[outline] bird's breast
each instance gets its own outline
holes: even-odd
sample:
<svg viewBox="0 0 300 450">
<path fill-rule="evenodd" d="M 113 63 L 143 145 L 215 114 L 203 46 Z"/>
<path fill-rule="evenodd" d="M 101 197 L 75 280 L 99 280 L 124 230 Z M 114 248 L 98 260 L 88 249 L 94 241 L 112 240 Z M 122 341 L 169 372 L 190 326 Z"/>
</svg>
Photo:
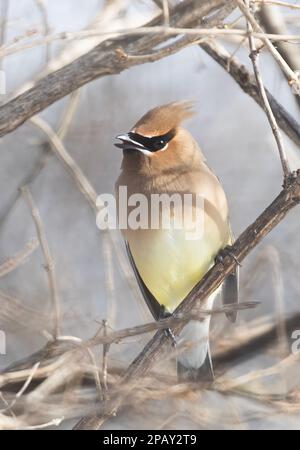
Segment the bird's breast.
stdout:
<svg viewBox="0 0 300 450">
<path fill-rule="evenodd" d="M 160 180 L 149 179 L 129 180 L 124 175 L 120 177 L 117 186 L 124 185 L 128 188 L 128 196 L 143 194 L 148 201 L 147 212 L 148 223 L 146 229 L 134 229 L 130 228 L 123 230 L 124 236 L 128 243 L 137 269 L 144 283 L 160 304 L 164 305 L 168 310 L 172 312 L 210 268 L 218 251 L 230 242 L 230 235 L 226 197 L 218 180 L 205 165 L 202 171 L 197 170 L 196 174 L 191 171 L 190 175 L 173 174 Z M 176 196 L 183 201 L 162 203 L 160 209 L 153 210 L 152 199 L 152 194 L 158 195 Z M 127 211 L 127 215 L 134 214 L 135 206 L 130 206 Z M 174 217 L 181 222 L 181 227 L 173 223 Z M 191 197 L 185 206 L 185 199 L 187 193 Z"/>
</svg>

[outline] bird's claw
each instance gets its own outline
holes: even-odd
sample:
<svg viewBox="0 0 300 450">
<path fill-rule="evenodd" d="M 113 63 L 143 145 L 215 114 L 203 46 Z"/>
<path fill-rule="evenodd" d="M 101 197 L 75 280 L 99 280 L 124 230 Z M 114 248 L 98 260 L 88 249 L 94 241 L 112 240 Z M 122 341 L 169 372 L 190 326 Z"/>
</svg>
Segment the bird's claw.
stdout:
<svg viewBox="0 0 300 450">
<path fill-rule="evenodd" d="M 231 246 L 227 246 L 219 252 L 215 259 L 215 263 L 219 263 L 223 264 L 226 257 L 228 256 L 232 257 L 239 266 L 241 266 L 242 265 L 234 254 Z"/>
<path fill-rule="evenodd" d="M 176 338 L 174 334 L 170 328 L 168 328 L 164 330 L 166 336 L 171 340 L 171 344 L 173 348 L 176 348 L 177 344 L 177 342 Z"/>
</svg>

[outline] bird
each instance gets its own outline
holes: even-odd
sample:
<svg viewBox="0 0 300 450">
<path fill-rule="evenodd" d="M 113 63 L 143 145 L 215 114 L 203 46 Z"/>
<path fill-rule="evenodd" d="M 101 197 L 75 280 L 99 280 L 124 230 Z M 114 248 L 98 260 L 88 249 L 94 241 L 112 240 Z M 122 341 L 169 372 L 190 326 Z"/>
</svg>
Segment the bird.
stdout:
<svg viewBox="0 0 300 450">
<path fill-rule="evenodd" d="M 160 220 L 158 228 L 150 228 L 150 218 L 146 227 L 124 227 L 122 231 L 128 256 L 143 297 L 155 320 L 160 320 L 171 315 L 177 307 L 214 264 L 218 254 L 232 245 L 234 238 L 230 223 L 227 198 L 219 180 L 209 166 L 198 144 L 189 131 L 182 126 L 184 121 L 195 115 L 193 102 L 173 102 L 150 110 L 126 133 L 117 136 L 115 146 L 123 151 L 123 158 L 120 173 L 115 186 L 117 196 L 121 186 L 126 188 L 127 196 L 143 195 L 150 203 L 154 195 L 179 195 L 183 199 L 185 194 L 190 194 L 193 200 L 190 207 L 195 214 L 198 206 L 195 202 L 195 198 L 203 198 L 202 211 L 203 224 L 192 238 L 187 238 L 191 223 L 183 221 L 182 229 L 163 228 Z M 213 382 L 214 376 L 209 341 L 210 314 L 203 319 L 188 322 L 175 340 L 179 348 L 177 359 L 177 373 L 180 381 L 197 382 Z M 239 277 L 238 268 L 225 279 L 221 288 L 223 305 L 238 303 L 239 289 Z M 200 306 L 203 309 L 211 309 L 220 289 L 208 297 Z M 231 322 L 236 322 L 236 309 L 225 313 Z M 177 206 L 173 205 L 168 213 L 172 217 L 176 212 Z M 147 209 L 151 215 L 151 207 Z M 181 208 L 180 214 L 185 215 Z M 132 208 L 127 211 L 129 215 Z"/>
</svg>

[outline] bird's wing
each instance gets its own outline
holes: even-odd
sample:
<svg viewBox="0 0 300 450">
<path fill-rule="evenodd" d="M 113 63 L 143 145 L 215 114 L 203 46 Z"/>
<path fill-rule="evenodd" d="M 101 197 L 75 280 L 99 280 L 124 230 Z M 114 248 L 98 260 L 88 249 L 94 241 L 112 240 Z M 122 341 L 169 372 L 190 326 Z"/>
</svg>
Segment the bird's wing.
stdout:
<svg viewBox="0 0 300 450">
<path fill-rule="evenodd" d="M 155 320 L 159 320 L 163 315 L 163 309 L 159 303 L 156 299 L 151 293 L 143 281 L 140 275 L 133 258 L 130 248 L 129 244 L 126 240 L 125 245 L 126 243 L 126 248 L 129 260 L 134 271 L 134 273 L 141 291 L 144 298 Z"/>
<path fill-rule="evenodd" d="M 223 305 L 235 304 L 239 304 L 239 267 L 237 267 L 234 272 L 229 275 L 225 280 L 222 287 L 222 301 Z M 237 311 L 226 312 L 226 316 L 232 323 L 236 322 L 237 316 Z M 231 231 L 232 241 L 234 241 L 234 237 Z"/>
</svg>

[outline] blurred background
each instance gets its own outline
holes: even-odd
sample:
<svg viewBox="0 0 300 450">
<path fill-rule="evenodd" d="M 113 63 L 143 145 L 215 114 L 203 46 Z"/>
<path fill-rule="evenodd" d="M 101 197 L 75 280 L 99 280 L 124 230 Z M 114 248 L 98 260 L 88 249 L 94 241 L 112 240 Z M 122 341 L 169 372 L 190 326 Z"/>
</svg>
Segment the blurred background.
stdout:
<svg viewBox="0 0 300 450">
<path fill-rule="evenodd" d="M 53 334 L 54 318 L 44 255 L 36 242 L 36 231 L 30 209 L 18 189 L 27 183 L 40 214 L 54 263 L 60 307 L 61 335 L 88 339 L 96 333 L 103 318 L 108 321 L 109 329 L 117 330 L 151 321 L 151 315 L 145 309 L 126 258 L 123 242 L 117 230 L 109 240 L 97 229 L 95 215 L 64 166 L 49 149 L 48 140 L 42 131 L 28 122 L 0 140 L 0 264 L 15 255 L 29 253 L 20 265 L 0 278 L 0 329 L 6 333 L 7 355 L 0 355 L 0 371 L 42 348 Z M 256 218 L 280 191 L 282 182 L 281 168 L 274 139 L 264 113 L 214 61 L 196 45 L 158 62 L 141 65 L 116 75 L 105 77 L 88 84 L 75 94 L 56 103 L 42 113 L 41 117 L 57 131 L 63 125 L 63 143 L 98 194 L 114 192 L 114 184 L 119 172 L 122 155 L 113 145 L 115 136 L 130 129 L 140 116 L 152 107 L 177 100 L 193 100 L 198 114 L 186 125 L 198 141 L 209 163 L 220 179 L 227 193 L 234 232 L 237 236 Z M 241 272 L 241 301 L 257 301 L 261 303 L 255 310 L 239 312 L 239 322 L 234 327 L 221 316 L 213 317 L 211 335 L 216 352 L 228 338 L 234 341 L 255 327 L 276 323 L 281 324 L 299 310 L 299 292 L 300 246 L 299 235 L 300 209 L 295 209 L 255 250 L 243 264 Z M 168 400 L 151 399 L 141 415 L 140 406 L 123 408 L 119 416 L 106 423 L 107 428 L 282 428 L 300 428 L 300 416 L 297 409 L 272 413 L 271 405 L 245 395 L 226 395 L 211 390 Z M 111 2 L 96 0 L 1 0 L 2 32 L 2 46 L 15 41 L 25 45 L 29 36 L 54 35 L 59 32 L 98 28 L 103 32 L 142 25 L 160 11 L 152 0 L 116 0 Z M 41 74 L 64 65 L 87 51 L 101 41 L 102 36 L 72 42 L 57 40 L 10 54 L 0 61 L 6 76 L 6 95 L 0 96 L 2 104 L 36 80 Z M 226 380 L 271 367 L 291 354 L 291 340 L 275 338 L 271 347 L 263 348 L 242 361 L 226 368 Z M 279 102 L 300 122 L 299 106 L 284 77 L 270 56 L 262 52 L 262 71 L 265 84 Z M 111 346 L 108 357 L 108 368 L 126 368 L 147 341 L 147 335 Z M 252 382 L 250 391 L 267 393 L 271 399 L 283 399 L 295 381 L 295 371 L 292 379 L 287 375 L 264 377 Z M 221 42 L 250 69 L 247 45 L 239 46 L 239 39 L 232 38 Z M 290 31 L 300 34 L 300 11 L 281 8 Z M 292 168 L 300 168 L 300 149 L 284 136 L 284 140 Z M 73 424 L 67 420 L 60 427 L 69 428 Z"/>
</svg>

